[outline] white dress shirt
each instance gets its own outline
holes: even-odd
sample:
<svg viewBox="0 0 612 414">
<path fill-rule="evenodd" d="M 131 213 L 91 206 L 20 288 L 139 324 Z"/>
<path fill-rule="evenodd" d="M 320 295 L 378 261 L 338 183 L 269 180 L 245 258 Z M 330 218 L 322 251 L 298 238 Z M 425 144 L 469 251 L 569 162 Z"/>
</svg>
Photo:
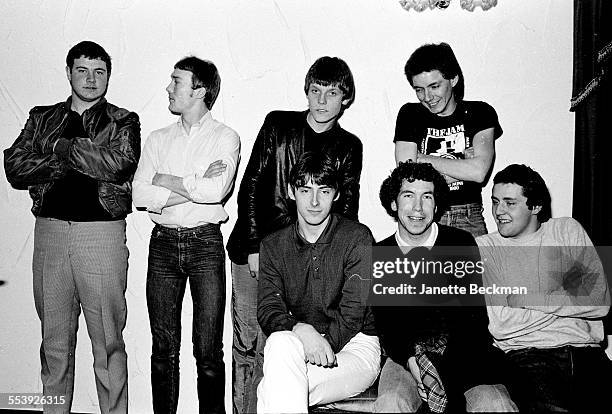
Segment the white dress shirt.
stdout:
<svg viewBox="0 0 612 414">
<path fill-rule="evenodd" d="M 133 182 L 133 203 L 138 208 L 146 208 L 150 217 L 155 223 L 171 228 L 184 227 L 190 228 L 209 223 L 219 223 L 227 220 L 228 215 L 223 206 L 225 199 L 233 185 L 240 155 L 240 139 L 236 132 L 222 123 L 213 119 L 208 111 L 197 124 L 192 125 L 188 135 L 183 127 L 181 118 L 175 123 L 151 133 L 145 144 Z M 164 208 L 172 192 L 164 187 L 152 185 L 152 180 L 156 173 L 167 174 L 183 177 L 183 185 L 188 192 L 192 201 Z M 217 160 L 221 160 L 227 166 L 223 174 L 207 179 L 204 174 L 211 163 Z"/>
</svg>

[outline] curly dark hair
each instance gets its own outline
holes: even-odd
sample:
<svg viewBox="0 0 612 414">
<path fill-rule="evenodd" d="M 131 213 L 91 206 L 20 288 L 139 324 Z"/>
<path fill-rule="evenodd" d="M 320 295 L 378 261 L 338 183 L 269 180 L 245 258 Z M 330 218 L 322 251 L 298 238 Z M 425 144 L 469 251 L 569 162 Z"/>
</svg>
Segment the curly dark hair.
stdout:
<svg viewBox="0 0 612 414">
<path fill-rule="evenodd" d="M 550 193 L 544 180 L 539 173 L 527 166 L 522 164 L 512 164 L 495 174 L 493 181 L 494 184 L 515 184 L 521 186 L 523 195 L 527 198 L 527 206 L 530 210 L 537 206 L 541 206 L 541 209 L 537 216 L 539 222 L 543 223 L 552 217 L 551 200 Z"/>
<path fill-rule="evenodd" d="M 437 222 L 446 209 L 446 205 L 448 197 L 449 189 L 445 179 L 431 164 L 427 163 L 409 162 L 401 162 L 382 183 L 379 195 L 381 202 L 387 213 L 396 220 L 398 219 L 397 211 L 394 211 L 391 207 L 392 202 L 396 201 L 404 181 L 414 182 L 416 180 L 434 183 L 434 198 L 437 209 L 434 219 Z"/>
</svg>

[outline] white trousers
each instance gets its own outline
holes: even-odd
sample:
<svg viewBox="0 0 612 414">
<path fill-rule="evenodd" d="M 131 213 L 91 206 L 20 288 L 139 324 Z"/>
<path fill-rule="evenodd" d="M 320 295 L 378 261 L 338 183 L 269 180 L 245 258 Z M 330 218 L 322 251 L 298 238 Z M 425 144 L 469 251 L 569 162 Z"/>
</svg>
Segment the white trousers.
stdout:
<svg viewBox="0 0 612 414">
<path fill-rule="evenodd" d="M 308 413 L 308 407 L 342 400 L 361 393 L 374 383 L 380 369 L 380 346 L 378 337 L 359 333 L 350 340 L 337 355 L 337 366 L 332 368 L 322 367 L 307 363 L 302 343 L 292 331 L 280 331 L 274 333 L 267 339 L 264 351 L 263 378 L 258 386 L 257 395 L 257 413 Z"/>
</svg>

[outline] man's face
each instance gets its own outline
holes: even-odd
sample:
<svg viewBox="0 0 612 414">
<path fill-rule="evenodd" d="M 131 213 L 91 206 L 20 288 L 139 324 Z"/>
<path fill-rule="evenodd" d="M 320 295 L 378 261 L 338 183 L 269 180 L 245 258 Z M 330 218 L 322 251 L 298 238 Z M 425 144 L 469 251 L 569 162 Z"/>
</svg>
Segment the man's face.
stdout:
<svg viewBox="0 0 612 414">
<path fill-rule="evenodd" d="M 316 132 L 321 132 L 330 129 L 341 111 L 343 105 L 348 104 L 348 99 L 343 100 L 343 94 L 339 87 L 334 85 L 330 86 L 323 86 L 313 82 L 308 89 L 307 97 L 309 106 L 308 123 Z"/>
<path fill-rule="evenodd" d="M 412 80 L 414 89 L 419 100 L 431 113 L 441 116 L 447 116 L 452 114 L 456 107 L 456 103 L 454 95 L 453 88 L 458 82 L 458 75 L 451 79 L 445 79 L 439 70 L 434 70 L 429 72 L 423 72 L 417 75 L 413 76 Z"/>
<path fill-rule="evenodd" d="M 494 185 L 492 192 L 492 213 L 496 223 L 500 235 L 504 237 L 517 238 L 533 233 L 539 228 L 539 223 L 537 219 L 537 213 L 541 210 L 541 206 L 535 206 L 530 210 L 527 205 L 527 199 L 523 194 L 523 190 L 522 186 L 512 183 L 499 183 Z"/>
<path fill-rule="evenodd" d="M 411 182 L 404 179 L 399 193 L 396 199 L 391 205 L 392 210 L 396 211 L 398 215 L 398 226 L 401 238 L 407 241 L 421 242 L 425 241 L 431 232 L 431 228 L 436 210 L 436 204 L 434 196 L 434 186 L 433 182 L 418 180 Z"/>
<path fill-rule="evenodd" d="M 94 103 L 101 99 L 105 94 L 107 89 L 109 76 L 106 63 L 100 59 L 90 59 L 83 56 L 74 60 L 72 68 L 66 66 L 66 73 L 72 89 L 73 100 L 77 99 L 87 103 Z"/>
<path fill-rule="evenodd" d="M 337 191 L 331 187 L 324 185 L 319 185 L 310 180 L 303 186 L 297 187 L 293 192 L 296 204 L 298 215 L 298 221 L 300 226 L 308 226 L 311 228 L 315 228 L 324 224 L 329 216 L 332 208 L 333 203 L 337 198 Z"/>
<path fill-rule="evenodd" d="M 171 80 L 166 89 L 168 94 L 169 104 L 168 109 L 174 114 L 180 115 L 188 111 L 195 106 L 197 101 L 201 99 L 192 87 L 192 72 L 175 68 L 171 75 Z"/>
</svg>

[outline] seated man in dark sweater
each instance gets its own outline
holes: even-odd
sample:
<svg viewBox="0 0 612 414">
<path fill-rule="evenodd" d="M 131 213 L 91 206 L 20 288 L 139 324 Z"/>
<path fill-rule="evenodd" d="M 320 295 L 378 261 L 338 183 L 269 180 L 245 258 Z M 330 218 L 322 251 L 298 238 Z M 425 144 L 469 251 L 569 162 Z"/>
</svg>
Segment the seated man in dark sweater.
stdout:
<svg viewBox="0 0 612 414">
<path fill-rule="evenodd" d="M 424 403 L 431 412 L 490 411 L 517 411 L 507 392 L 494 373 L 500 368 L 492 362 L 494 353 L 487 327 L 487 316 L 482 294 L 472 293 L 472 287 L 479 287 L 482 275 L 482 265 L 475 240 L 468 232 L 436 223 L 435 219 L 440 217 L 449 188 L 442 175 L 429 164 L 406 162 L 400 164 L 383 183 L 380 192 L 380 199 L 387 212 L 398 222 L 398 228 L 395 234 L 377 243 L 374 254 L 374 260 L 384 256 L 387 263 L 407 263 L 422 266 L 417 273 L 399 275 L 400 269 L 391 275 L 388 266 L 384 276 L 376 274 L 377 266 L 372 266 L 375 270 L 371 301 L 375 318 L 375 324 L 383 347 L 389 357 L 383 368 L 379 384 L 379 395 L 375 405 L 377 412 L 416 412 Z"/>
<path fill-rule="evenodd" d="M 371 270 L 370 254 L 373 240 L 369 229 L 364 225 L 330 212 L 339 195 L 341 178 L 335 161 L 326 154 L 307 152 L 302 155 L 290 172 L 290 195 L 295 199 L 298 221 L 271 234 L 262 240 L 260 252 L 260 273 L 258 289 L 258 321 L 267 337 L 264 352 L 263 377 L 257 391 L 257 413 L 307 413 L 309 406 L 334 402 L 359 394 L 373 384 L 380 369 L 380 345 L 374 330 L 372 314 L 366 308 Z"/>
</svg>

